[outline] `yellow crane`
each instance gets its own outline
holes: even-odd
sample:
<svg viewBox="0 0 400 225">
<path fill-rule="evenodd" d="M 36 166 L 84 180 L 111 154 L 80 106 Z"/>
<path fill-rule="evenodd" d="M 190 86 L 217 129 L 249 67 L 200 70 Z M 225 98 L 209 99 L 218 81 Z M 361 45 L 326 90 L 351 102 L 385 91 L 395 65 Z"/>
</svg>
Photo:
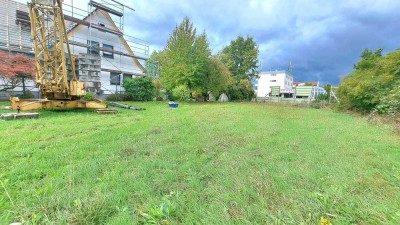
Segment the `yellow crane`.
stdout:
<svg viewBox="0 0 400 225">
<path fill-rule="evenodd" d="M 97 108 L 95 109 L 107 108 L 107 105 L 103 104 L 100 100 L 88 101 L 79 100 L 86 95 L 85 87 L 85 83 L 78 80 L 75 71 L 75 59 L 70 50 L 65 24 L 64 16 L 62 10 L 62 0 L 33 0 L 28 4 L 31 26 L 31 33 L 33 38 L 36 66 L 36 86 L 40 89 L 41 95 L 44 99 L 32 100 L 21 100 L 16 97 L 11 97 L 11 107 L 15 110 L 26 110 L 50 108 Z"/>
</svg>

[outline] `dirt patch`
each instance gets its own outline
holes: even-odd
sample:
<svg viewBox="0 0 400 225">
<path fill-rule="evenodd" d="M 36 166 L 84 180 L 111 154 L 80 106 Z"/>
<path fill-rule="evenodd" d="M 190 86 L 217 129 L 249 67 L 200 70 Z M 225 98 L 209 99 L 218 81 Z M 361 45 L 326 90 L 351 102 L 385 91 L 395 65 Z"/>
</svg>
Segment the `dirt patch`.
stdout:
<svg viewBox="0 0 400 225">
<path fill-rule="evenodd" d="M 148 134 L 151 134 L 156 135 L 162 133 L 161 129 L 157 127 L 153 127 L 155 128 L 151 128 L 148 132 Z"/>
<path fill-rule="evenodd" d="M 233 206 L 234 207 L 230 207 L 228 210 L 228 212 L 231 218 L 236 219 L 242 218 L 243 217 L 243 213 L 241 209 L 239 207 Z"/>
</svg>

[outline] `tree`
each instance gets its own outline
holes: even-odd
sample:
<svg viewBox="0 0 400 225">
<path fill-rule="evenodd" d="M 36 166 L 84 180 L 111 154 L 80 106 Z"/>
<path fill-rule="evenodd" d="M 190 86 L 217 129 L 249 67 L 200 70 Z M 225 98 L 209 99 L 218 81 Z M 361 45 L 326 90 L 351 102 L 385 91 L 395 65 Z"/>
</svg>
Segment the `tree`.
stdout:
<svg viewBox="0 0 400 225">
<path fill-rule="evenodd" d="M 228 89 L 228 95 L 230 99 L 230 100 L 234 101 L 241 100 L 245 100 L 250 101 L 253 97 L 254 99 L 255 93 L 253 87 L 248 79 L 242 79 L 237 83 L 235 83 L 229 86 Z"/>
<path fill-rule="evenodd" d="M 399 108 L 397 104 L 396 98 L 398 92 L 396 90 L 400 84 L 400 50 L 389 53 L 384 56 L 382 54 L 382 48 L 374 51 L 367 49 L 362 52 L 360 61 L 354 66 L 354 71 L 342 80 L 338 90 L 340 101 L 340 105 L 345 109 L 352 109 L 360 111 L 369 112 L 375 110 L 383 112 L 388 109 L 395 109 Z"/>
<path fill-rule="evenodd" d="M 155 89 L 155 96 L 157 101 L 162 100 L 164 100 L 165 93 L 163 93 L 163 88 L 162 83 L 160 79 L 153 79 L 153 85 Z"/>
<path fill-rule="evenodd" d="M 361 59 L 358 63 L 354 65 L 354 69 L 357 70 L 366 70 L 374 68 L 376 66 L 377 58 L 378 60 L 381 56 L 382 58 L 382 54 L 383 48 L 382 50 L 381 48 L 374 51 L 367 49 L 366 49 L 360 54 Z"/>
<path fill-rule="evenodd" d="M 323 87 L 325 91 L 325 93 L 324 94 L 320 94 L 317 96 L 317 100 L 322 101 L 326 101 L 330 102 L 331 98 L 331 95 L 332 85 L 328 83 L 329 84 L 324 85 Z"/>
<path fill-rule="evenodd" d="M 243 38 L 241 35 L 236 40 L 232 41 L 228 46 L 223 49 L 221 53 L 222 61 L 226 65 L 227 65 L 234 78 L 236 82 L 238 82 L 243 79 L 247 79 L 250 81 L 254 80 L 258 75 L 258 54 L 259 52 L 257 44 L 254 41 L 252 37 Z"/>
<path fill-rule="evenodd" d="M 24 96 L 25 94 L 25 79 L 30 79 L 34 78 L 36 73 L 35 70 L 35 62 L 33 58 L 31 58 L 24 54 L 14 54 L 3 51 L 0 51 L 0 78 L 3 84 L 0 88 L 0 92 L 3 91 L 11 90 L 18 86 L 22 84 L 23 88 Z"/>
<path fill-rule="evenodd" d="M 232 74 L 234 82 L 229 86 L 228 91 L 228 95 L 231 100 L 251 100 L 254 96 L 254 91 L 251 82 L 257 78 L 259 72 L 258 69 L 258 54 L 259 52 L 257 44 L 254 41 L 252 37 L 242 38 L 244 37 L 240 36 L 235 40 L 231 41 L 231 43 L 220 52 L 221 60 L 229 69 Z"/>
<path fill-rule="evenodd" d="M 150 101 L 152 100 L 155 93 L 155 89 L 152 78 L 148 77 L 139 77 L 141 78 L 126 79 L 123 84 L 126 94 L 130 97 L 135 101 Z"/>
<path fill-rule="evenodd" d="M 209 92 L 210 92 L 215 96 L 219 96 L 222 92 L 227 91 L 229 86 L 233 84 L 232 74 L 231 73 L 227 67 L 221 61 L 217 56 L 212 56 L 208 64 L 208 70 L 204 83 L 204 87 L 203 96 L 205 101 L 208 96 Z"/>
<path fill-rule="evenodd" d="M 323 87 L 326 92 L 329 93 L 331 92 L 332 86 L 330 83 L 326 83 L 328 84 L 324 85 L 324 87 Z"/>
<path fill-rule="evenodd" d="M 198 91 L 203 89 L 205 75 L 208 61 L 211 54 L 205 32 L 198 36 L 196 36 L 196 30 L 188 18 L 184 18 L 181 24 L 177 26 L 171 35 L 162 54 L 161 61 L 161 66 L 162 70 L 160 73 L 165 88 L 172 91 L 175 88 L 179 87 L 179 89 L 187 89 L 191 98 L 194 91 Z"/>
</svg>

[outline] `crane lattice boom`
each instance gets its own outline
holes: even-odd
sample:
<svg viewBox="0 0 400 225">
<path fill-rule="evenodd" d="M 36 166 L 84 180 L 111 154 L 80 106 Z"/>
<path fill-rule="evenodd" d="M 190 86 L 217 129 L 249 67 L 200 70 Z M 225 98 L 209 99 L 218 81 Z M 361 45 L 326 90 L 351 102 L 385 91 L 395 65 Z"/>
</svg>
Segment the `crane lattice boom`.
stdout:
<svg viewBox="0 0 400 225">
<path fill-rule="evenodd" d="M 36 63 L 36 85 L 40 88 L 42 96 L 48 99 L 78 99 L 86 94 L 84 82 L 77 81 L 74 58 L 71 54 L 64 20 L 64 16 L 62 12 L 62 4 L 61 0 L 33 0 L 29 5 L 29 10 Z"/>
</svg>

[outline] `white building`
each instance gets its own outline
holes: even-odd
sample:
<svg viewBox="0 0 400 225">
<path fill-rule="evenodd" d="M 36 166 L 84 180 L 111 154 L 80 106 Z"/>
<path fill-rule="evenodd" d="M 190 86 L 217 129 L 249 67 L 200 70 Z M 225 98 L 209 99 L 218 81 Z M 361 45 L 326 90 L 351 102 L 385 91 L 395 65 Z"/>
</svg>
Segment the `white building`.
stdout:
<svg viewBox="0 0 400 225">
<path fill-rule="evenodd" d="M 130 46 L 123 36 L 122 32 L 113 21 L 109 13 L 101 9 L 96 9 L 92 14 L 83 20 L 100 27 L 102 29 L 93 29 L 89 30 L 85 25 L 78 24 L 69 29 L 68 36 L 71 46 L 72 54 L 76 55 L 83 54 L 89 54 L 101 56 L 101 62 L 100 85 L 100 89 L 103 94 L 110 94 L 124 91 L 122 86 L 124 79 L 131 78 L 138 76 L 143 76 L 145 71 L 143 58 L 135 56 Z M 80 69 L 79 74 L 81 81 L 82 72 Z"/>
<path fill-rule="evenodd" d="M 107 0 L 99 2 L 89 1 L 89 10 L 78 9 L 64 3 L 63 8 L 70 46 L 71 52 L 78 60 L 77 64 L 78 78 L 86 82 L 88 87 L 93 87 L 92 90 L 99 94 L 109 94 L 123 92 L 123 80 L 129 78 L 146 75 L 144 66 L 149 54 L 149 48 L 147 43 L 141 40 L 125 35 L 123 31 L 124 28 L 123 9 L 116 7 L 117 4 L 107 4 Z M 12 0 L 0 0 L 1 7 L 0 12 L 0 49 L 13 53 L 19 52 L 33 55 L 33 49 L 28 10 L 27 5 L 16 2 Z M 0 98 L 4 99 L 8 99 L 10 94 L 15 94 L 20 92 L 22 88 L 18 87 L 7 93 L 4 92 L 0 93 Z M 33 80 L 27 83 L 27 89 L 34 93 L 39 91 L 35 88 Z M 4 85 L 0 80 L 0 86 Z"/>
<path fill-rule="evenodd" d="M 280 93 L 285 94 L 285 93 L 289 94 L 293 93 L 293 88 L 292 90 L 293 82 L 293 78 L 292 74 L 287 71 L 283 70 L 278 70 L 274 71 L 269 71 L 261 72 L 257 81 L 255 88 L 257 97 L 269 97 L 271 93 L 271 87 L 275 87 L 279 85 Z"/>
</svg>

